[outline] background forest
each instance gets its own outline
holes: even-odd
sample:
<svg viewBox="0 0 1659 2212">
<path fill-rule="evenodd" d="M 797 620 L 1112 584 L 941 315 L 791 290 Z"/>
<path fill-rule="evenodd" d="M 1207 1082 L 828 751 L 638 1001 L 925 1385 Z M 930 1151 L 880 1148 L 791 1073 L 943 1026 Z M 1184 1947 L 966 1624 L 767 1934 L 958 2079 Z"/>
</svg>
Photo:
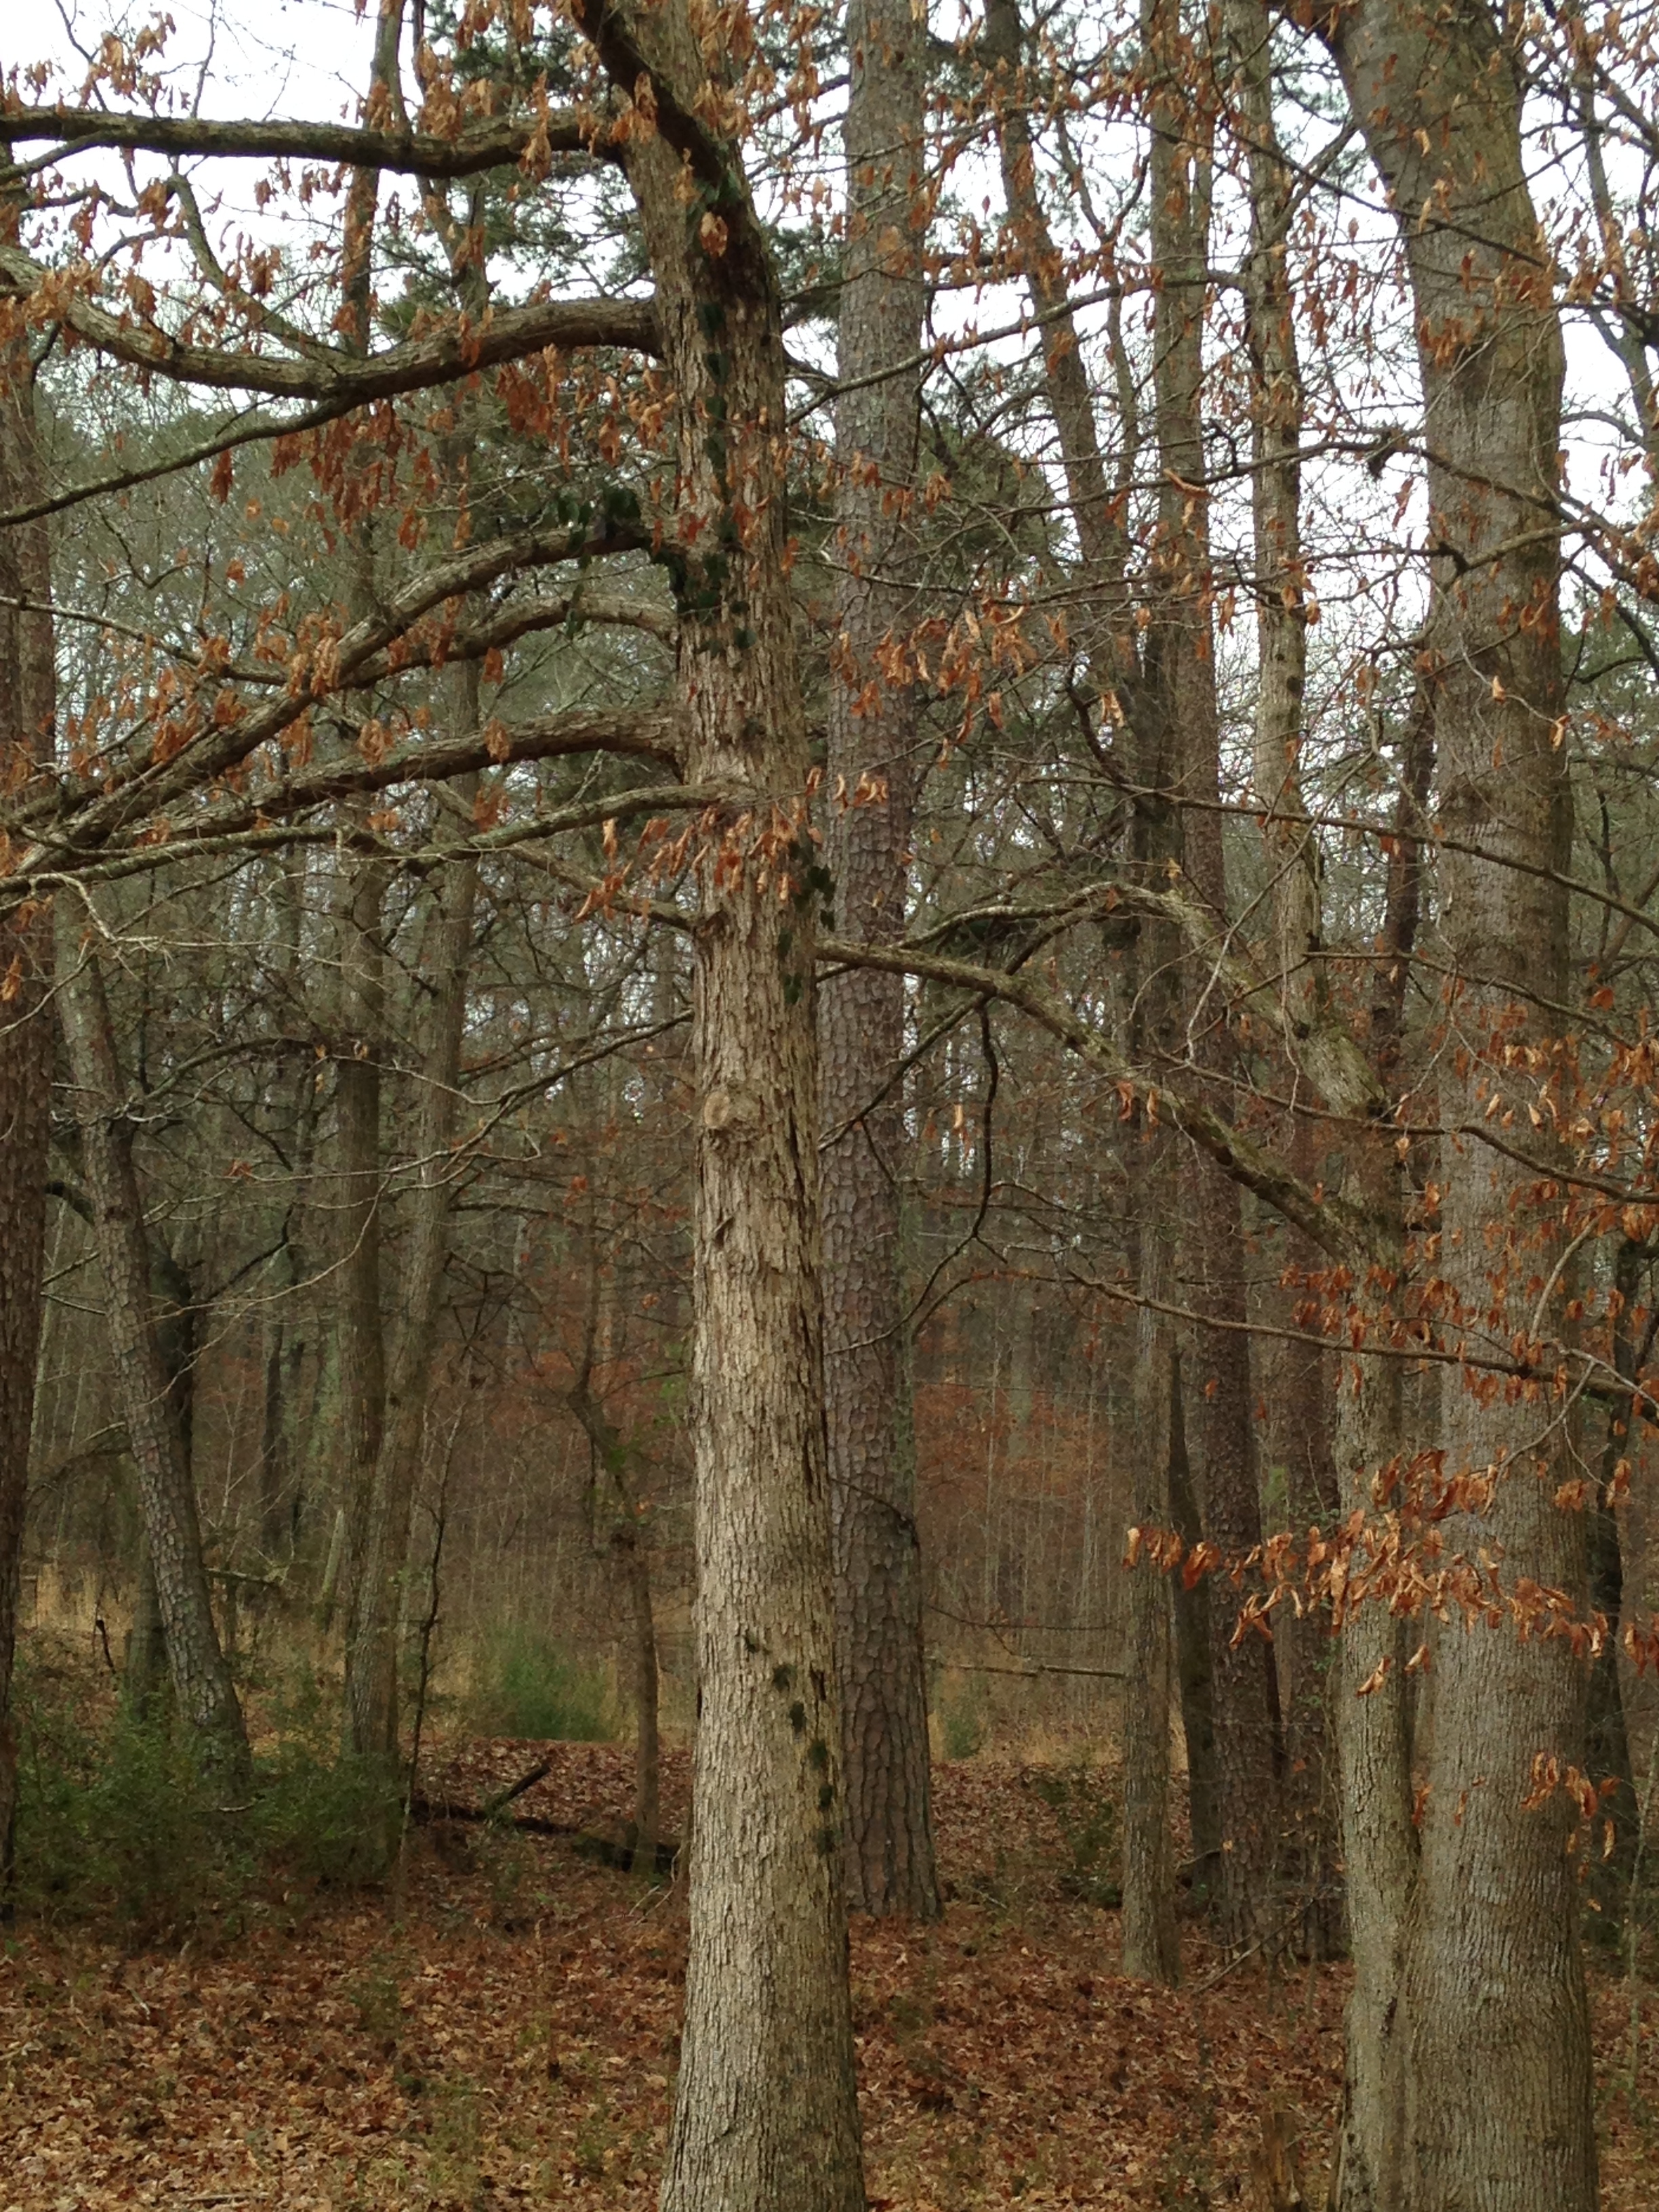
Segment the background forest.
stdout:
<svg viewBox="0 0 1659 2212">
<path fill-rule="evenodd" d="M 1659 499 L 1658 17 L 1650 9 L 1142 0 L 1137 9 L 525 0 L 291 9 L 6 28 L 0 152 L 0 1881 L 30 1943 L 264 1941 L 299 1890 L 401 1928 L 416 1888 L 574 1836 L 570 1910 L 639 1966 L 641 1898 L 686 1948 L 684 2025 L 659 2024 L 662 2111 L 534 2184 L 661 2193 L 667 2212 L 854 2212 L 867 2202 L 1304 2203 L 1296 2166 L 1346 2212 L 1569 2212 L 1641 2197 L 1659 1741 L 1659 1530 L 1654 1524 Z M 1128 2130 L 1091 2183 L 893 2149 L 867 1993 L 903 1954 L 846 1948 L 848 1908 L 932 1948 L 1030 1916 L 1117 1989 L 1194 1990 L 1159 2033 L 1226 2039 L 1200 2002 L 1224 1981 L 1267 2035 L 1298 1980 L 1311 2059 L 1243 2058 L 1237 2111 Z M 915 2035 L 973 1998 L 880 1999 L 933 2154 L 982 2092 Z M 489 2203 L 474 2108 L 426 2199 Z"/>
</svg>

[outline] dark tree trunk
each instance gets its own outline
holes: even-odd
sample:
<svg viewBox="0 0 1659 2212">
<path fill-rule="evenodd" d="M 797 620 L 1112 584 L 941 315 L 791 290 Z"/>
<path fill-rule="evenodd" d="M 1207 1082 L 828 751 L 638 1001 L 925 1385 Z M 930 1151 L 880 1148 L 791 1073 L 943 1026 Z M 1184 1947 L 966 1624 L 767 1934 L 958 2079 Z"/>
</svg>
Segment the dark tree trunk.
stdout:
<svg viewBox="0 0 1659 2212">
<path fill-rule="evenodd" d="M 1182 95 L 1180 24 L 1169 0 L 1146 0 L 1143 35 L 1164 88 L 1154 106 L 1149 180 L 1153 260 L 1161 273 L 1154 300 L 1154 393 L 1160 487 L 1148 664 L 1165 693 L 1164 726 L 1176 735 L 1184 872 L 1200 897 L 1221 918 L 1228 908 L 1218 806 L 1219 729 L 1210 613 L 1211 558 L 1204 483 L 1203 339 L 1212 153 L 1203 118 Z M 1182 1156 L 1180 1263 L 1193 1303 L 1214 1326 L 1194 1325 L 1186 1351 L 1188 1449 L 1204 1534 L 1228 1559 L 1243 1559 L 1261 1539 L 1249 1335 L 1247 1332 L 1242 1190 L 1209 1157 L 1188 1146 Z M 1269 1942 L 1280 1917 L 1277 1892 L 1281 1747 L 1271 1647 L 1256 1633 L 1235 1640 L 1238 1609 L 1231 1580 L 1219 1580 L 1209 1595 L 1216 1801 L 1221 1842 L 1213 1900 L 1218 1932 L 1234 1947 Z M 1208 964 L 1188 957 L 1182 1018 L 1217 1109 L 1224 1112 L 1231 1047 L 1203 1003 L 1210 984 Z"/>
<path fill-rule="evenodd" d="M 41 1316 L 52 1048 L 47 997 L 52 978 L 52 932 L 47 915 L 24 908 L 0 927 L 0 1915 L 9 1910 L 18 1754 L 11 1702 L 24 1520 Z M 0 779 L 9 792 L 22 793 L 52 749 L 56 697 L 49 547 L 46 524 L 0 530 Z M 0 353 L 0 508 L 26 504 L 38 487 L 33 386 L 27 361 L 20 351 Z"/>
<path fill-rule="evenodd" d="M 1206 1897 L 1216 1883 L 1221 1836 L 1216 1796 L 1214 1717 L 1212 1692 L 1210 1585 L 1206 1577 L 1176 1577 L 1174 1592 L 1177 1671 L 1188 1767 L 1188 1814 L 1194 1891 Z M 1169 1465 L 1171 1522 L 1188 1551 L 1201 1540 L 1202 1533 L 1186 1449 L 1181 1364 L 1178 1354 L 1171 1362 Z"/>
</svg>

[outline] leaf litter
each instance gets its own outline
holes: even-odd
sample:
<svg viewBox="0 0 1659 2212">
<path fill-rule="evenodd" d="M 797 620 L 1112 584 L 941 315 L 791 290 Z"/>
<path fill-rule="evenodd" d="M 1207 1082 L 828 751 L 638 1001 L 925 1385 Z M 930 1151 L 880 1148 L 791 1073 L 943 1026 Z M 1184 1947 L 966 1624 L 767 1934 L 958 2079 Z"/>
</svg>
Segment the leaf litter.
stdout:
<svg viewBox="0 0 1659 2212">
<path fill-rule="evenodd" d="M 10 1934 L 0 1972 L 0 2212 L 99 2212 L 113 2206 L 288 2207 L 294 2212 L 473 2212 L 553 2203 L 629 2212 L 653 2206 L 670 2111 L 686 1949 L 684 1887 L 637 1883 L 586 1848 L 623 1827 L 631 1794 L 631 1756 L 619 1746 L 471 1744 L 427 1784 L 430 1801 L 473 1810 L 545 1757 L 550 1771 L 514 1802 L 537 1830 L 439 1819 L 417 1828 L 392 1893 L 296 1897 L 271 1923 L 211 1951 L 135 1952 L 87 1930 L 25 1926 Z M 938 1927 L 854 1923 L 851 1970 L 872 2212 L 1273 2204 L 1258 2178 L 1265 2128 L 1292 2142 L 1306 2202 L 1322 2204 L 1341 2092 L 1342 1967 L 1229 1964 L 1188 1924 L 1182 1990 L 1155 1990 L 1117 1975 L 1117 1913 L 1067 1892 L 1067 1849 L 1055 1793 L 1038 1771 L 987 1759 L 936 1768 L 935 1807 L 949 1908 Z M 1605 1973 L 1595 1984 L 1607 2212 L 1651 2207 L 1659 2138 L 1659 2042 L 1632 2013 L 1629 1985 Z M 664 1833 L 684 1823 L 690 1761 L 672 1751 L 664 1759 Z"/>
</svg>

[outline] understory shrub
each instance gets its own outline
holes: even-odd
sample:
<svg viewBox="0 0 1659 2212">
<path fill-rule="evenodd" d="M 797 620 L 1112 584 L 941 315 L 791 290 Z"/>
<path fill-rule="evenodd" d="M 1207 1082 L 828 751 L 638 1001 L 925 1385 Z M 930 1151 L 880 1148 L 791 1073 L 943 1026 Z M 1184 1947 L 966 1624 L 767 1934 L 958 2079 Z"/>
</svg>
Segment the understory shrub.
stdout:
<svg viewBox="0 0 1659 2212">
<path fill-rule="evenodd" d="M 609 1686 L 602 1674 L 574 1660 L 554 1639 L 518 1623 L 499 1627 L 485 1637 L 474 1680 L 471 1720 L 477 1733 L 494 1736 L 586 1742 L 609 1741 L 615 1733 Z"/>
<path fill-rule="evenodd" d="M 252 1782 L 231 1802 L 222 1784 L 196 1764 L 187 1737 L 164 1710 L 142 1718 L 118 1704 L 89 1711 L 87 1699 L 64 1695 L 56 1679 L 21 1671 L 18 1687 L 20 1786 L 16 1838 L 16 1897 L 20 1910 L 47 1917 L 111 1921 L 138 1942 L 228 1936 L 322 1887 L 373 1883 L 386 1874 L 398 1833 L 398 1776 L 384 1763 L 336 1755 L 322 1738 L 308 1732 L 278 1735 L 256 1758 Z"/>
<path fill-rule="evenodd" d="M 936 1710 L 943 1757 L 951 1761 L 975 1758 L 988 1744 L 991 1731 L 989 1702 L 982 1680 L 975 1675 L 947 1677 L 938 1691 Z"/>
<path fill-rule="evenodd" d="M 1121 1827 L 1118 1802 L 1105 1777 L 1086 1757 L 1062 1767 L 1032 1772 L 1030 1784 L 1056 1816 L 1066 1861 L 1059 1877 L 1061 1889 L 1081 1901 L 1113 1909 L 1121 1904 Z"/>
</svg>

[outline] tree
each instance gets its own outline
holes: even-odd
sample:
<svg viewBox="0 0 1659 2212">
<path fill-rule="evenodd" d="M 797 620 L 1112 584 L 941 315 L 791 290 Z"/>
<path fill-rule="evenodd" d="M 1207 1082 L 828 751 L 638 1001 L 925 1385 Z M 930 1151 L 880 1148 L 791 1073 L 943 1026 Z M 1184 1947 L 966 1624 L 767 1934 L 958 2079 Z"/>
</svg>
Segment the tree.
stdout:
<svg viewBox="0 0 1659 2212">
<path fill-rule="evenodd" d="M 11 1896 L 18 1757 L 11 1699 L 44 1262 L 52 1037 L 47 1012 L 51 971 L 50 921 L 44 909 L 27 907 L 8 915 L 0 945 L 5 951 L 3 1030 L 0 1030 L 0 1914 L 9 1912 Z M 7 726 L 5 778 L 10 788 L 27 790 L 49 753 L 55 708 L 49 560 L 44 528 L 39 523 L 0 536 L 0 706 Z M 0 373 L 0 506 L 26 505 L 37 495 L 40 480 L 32 366 L 14 336 Z M 0 199 L 0 222 L 15 221 L 13 203 Z"/>
<path fill-rule="evenodd" d="M 902 976 L 854 969 L 821 986 L 827 1431 L 836 1556 L 837 1656 L 844 1729 L 845 1841 L 849 1902 L 857 1909 L 931 1918 L 940 1910 L 932 1832 L 907 1303 L 900 1262 L 907 1146 L 902 1069 L 907 1000 Z M 917 770 L 917 702 L 906 636 L 915 623 L 915 512 L 924 283 L 920 243 L 928 216 L 923 159 L 922 28 L 907 0 L 872 0 L 848 19 L 852 80 L 842 130 L 848 178 L 848 232 L 838 315 L 837 556 L 841 572 L 826 767 L 833 794 L 828 851 L 838 931 L 894 941 L 904 934 Z"/>
</svg>

